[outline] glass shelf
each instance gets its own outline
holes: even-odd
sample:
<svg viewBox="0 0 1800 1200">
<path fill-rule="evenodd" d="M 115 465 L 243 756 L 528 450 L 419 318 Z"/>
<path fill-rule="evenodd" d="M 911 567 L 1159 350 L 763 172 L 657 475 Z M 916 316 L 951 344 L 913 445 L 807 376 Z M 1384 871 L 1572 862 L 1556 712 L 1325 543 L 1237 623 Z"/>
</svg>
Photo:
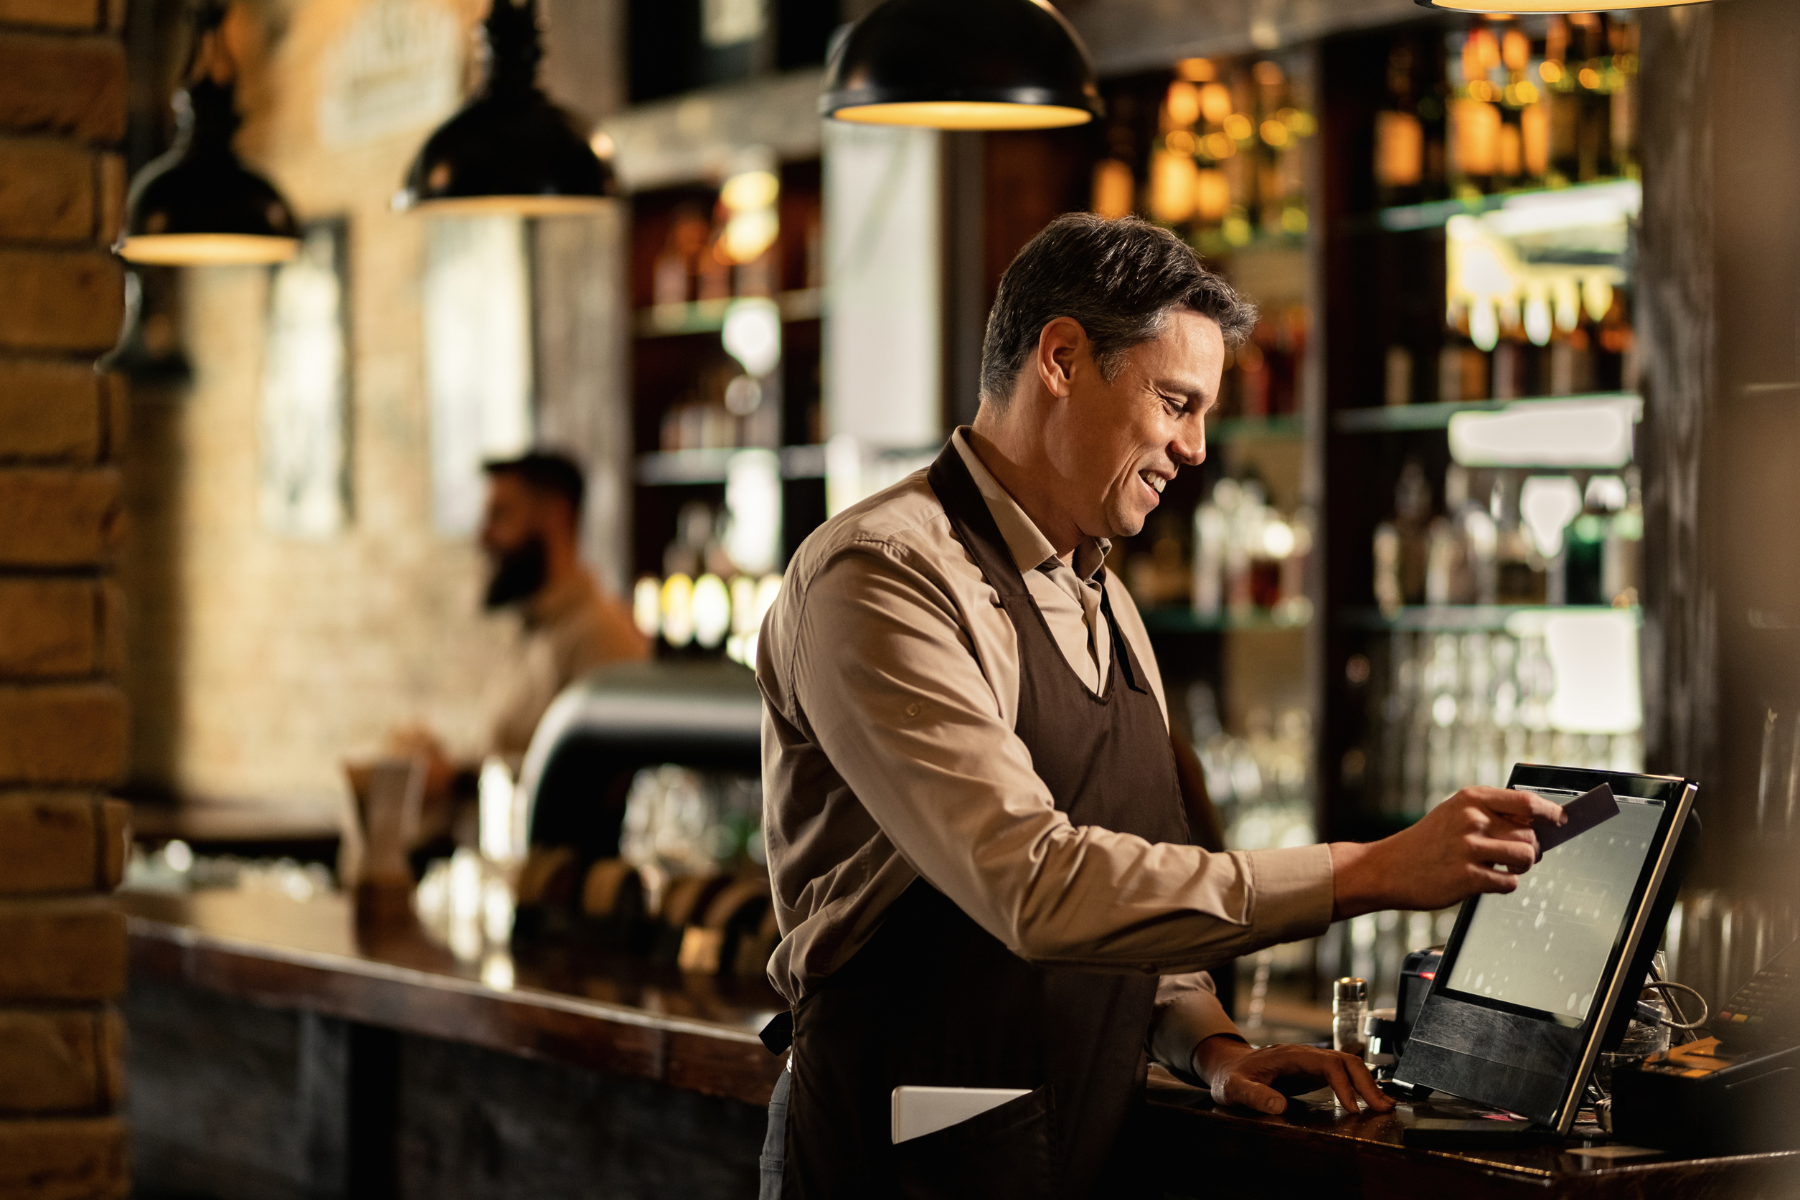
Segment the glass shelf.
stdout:
<svg viewBox="0 0 1800 1200">
<path fill-rule="evenodd" d="M 637 461 L 636 478 L 639 484 L 649 486 L 684 486 L 725 484 L 731 460 L 743 448 L 724 448 L 657 452 L 640 455 Z M 792 445 L 779 448 L 780 472 L 783 479 L 823 479 L 826 474 L 826 453 L 823 445 Z"/>
<path fill-rule="evenodd" d="M 654 305 L 637 310 L 633 322 L 635 334 L 641 337 L 672 336 L 721 331 L 726 311 L 735 297 L 679 303 Z M 814 320 L 821 316 L 823 289 L 811 288 L 783 292 L 774 297 L 784 321 Z"/>
<path fill-rule="evenodd" d="M 1407 232 L 1444 227 L 1454 216 L 1479 215 L 1511 207 L 1564 202 L 1574 205 L 1590 202 L 1619 204 L 1634 213 L 1641 204 L 1642 184 L 1635 179 L 1614 179 L 1605 181 L 1555 188 L 1530 189 L 1380 209 L 1375 215 L 1377 227 L 1388 232 Z"/>
<path fill-rule="evenodd" d="M 1641 623 L 1641 609 L 1596 605 L 1547 606 L 1539 605 L 1423 605 L 1404 607 L 1390 614 L 1373 607 L 1348 609 L 1343 614 L 1341 623 L 1348 628 L 1383 632 L 1504 632 L 1510 628 L 1516 631 L 1520 623 L 1536 624 L 1551 616 L 1567 614 L 1586 615 L 1617 612 L 1629 614 L 1632 619 Z"/>
<path fill-rule="evenodd" d="M 1230 441 L 1296 441 L 1304 439 L 1304 421 L 1299 415 L 1279 415 L 1259 418 L 1224 418 L 1209 423 L 1205 432 L 1210 443 L 1222 443 Z"/>
<path fill-rule="evenodd" d="M 1641 420 L 1642 398 L 1636 393 L 1618 392 L 1614 393 L 1595 393 L 1571 396 L 1439 403 L 1343 409 L 1334 414 L 1333 427 L 1339 433 L 1396 432 L 1447 429 L 1452 416 L 1465 412 L 1496 412 L 1525 408 L 1540 410 L 1560 406 L 1575 407 L 1629 400 L 1639 406 L 1637 419 Z"/>
<path fill-rule="evenodd" d="M 1279 620 L 1263 610 L 1241 615 L 1225 613 L 1215 617 L 1201 617 L 1190 608 L 1177 606 L 1163 606 L 1143 609 L 1141 614 L 1148 632 L 1155 634 L 1190 634 L 1253 631 L 1290 631 L 1304 629 L 1309 620 Z"/>
</svg>

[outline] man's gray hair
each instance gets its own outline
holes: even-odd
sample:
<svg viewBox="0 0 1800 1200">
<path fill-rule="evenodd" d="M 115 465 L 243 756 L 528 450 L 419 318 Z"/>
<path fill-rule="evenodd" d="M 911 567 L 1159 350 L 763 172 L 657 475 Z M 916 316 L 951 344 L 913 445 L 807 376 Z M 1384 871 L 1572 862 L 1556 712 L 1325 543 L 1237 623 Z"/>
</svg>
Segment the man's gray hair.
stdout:
<svg viewBox="0 0 1800 1200">
<path fill-rule="evenodd" d="M 1019 253 L 1004 273 L 986 326 L 980 374 L 981 398 L 1003 409 L 1010 400 L 1020 372 L 1035 350 L 1044 326 L 1057 317 L 1071 318 L 1085 330 L 1103 380 L 1115 379 L 1128 349 L 1162 335 L 1169 311 L 1184 307 L 1216 320 L 1228 349 L 1242 345 L 1255 326 L 1258 311 L 1220 276 L 1204 267 L 1193 250 L 1173 233 L 1134 217 L 1109 220 L 1090 213 L 1062 215 L 1044 228 Z"/>
</svg>

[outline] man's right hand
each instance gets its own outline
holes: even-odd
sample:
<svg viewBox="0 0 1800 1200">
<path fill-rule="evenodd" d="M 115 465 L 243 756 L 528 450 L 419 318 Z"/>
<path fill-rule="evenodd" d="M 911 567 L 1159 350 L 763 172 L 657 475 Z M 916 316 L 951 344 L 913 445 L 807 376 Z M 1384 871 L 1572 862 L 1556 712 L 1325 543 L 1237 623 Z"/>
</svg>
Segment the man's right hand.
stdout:
<svg viewBox="0 0 1800 1200">
<path fill-rule="evenodd" d="M 1445 800 L 1410 828 L 1375 843 L 1332 843 L 1334 920 L 1385 909 L 1430 910 L 1445 908 L 1478 893 L 1507 893 L 1518 887 L 1517 877 L 1537 862 L 1537 841 L 1530 824 L 1538 818 L 1560 825 L 1567 820 L 1559 805 L 1528 792 L 1488 787 L 1468 787 Z"/>
</svg>

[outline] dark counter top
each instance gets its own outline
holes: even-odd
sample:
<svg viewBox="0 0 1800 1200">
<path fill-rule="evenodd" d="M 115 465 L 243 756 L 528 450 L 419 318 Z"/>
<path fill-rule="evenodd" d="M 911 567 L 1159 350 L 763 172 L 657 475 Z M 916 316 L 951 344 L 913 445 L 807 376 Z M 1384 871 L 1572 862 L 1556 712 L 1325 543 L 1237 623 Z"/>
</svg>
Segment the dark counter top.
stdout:
<svg viewBox="0 0 1800 1200">
<path fill-rule="evenodd" d="M 1487 1110 L 1439 1094 L 1429 1102 L 1401 1104 L 1393 1113 L 1349 1112 L 1338 1107 L 1327 1091 L 1291 1101 L 1288 1113 L 1278 1117 L 1213 1106 L 1207 1094 L 1157 1070 L 1153 1074 L 1145 1136 L 1152 1146 L 1180 1148 L 1162 1164 L 1165 1186 L 1173 1195 L 1301 1194 L 1318 1187 L 1320 1195 L 1364 1197 L 1452 1197 L 1456 1200 L 1486 1200 L 1491 1197 L 1614 1198 L 1689 1200 L 1800 1196 L 1800 1152 L 1692 1159 L 1620 1146 L 1599 1136 L 1507 1149 L 1429 1150 L 1402 1146 L 1404 1128 L 1417 1118 L 1469 1119 Z"/>
<path fill-rule="evenodd" d="M 461 958 L 410 918 L 360 922 L 346 898 L 333 895 L 298 901 L 276 894 L 236 890 L 201 890 L 181 895 L 123 892 L 118 899 L 129 918 L 133 975 L 198 988 L 273 1008 L 308 1010 L 348 1020 L 661 1082 L 710 1095 L 766 1104 L 783 1061 L 763 1048 L 756 1033 L 783 1003 L 765 981 L 688 975 L 634 958 L 579 955 L 550 948 L 490 949 Z"/>
</svg>

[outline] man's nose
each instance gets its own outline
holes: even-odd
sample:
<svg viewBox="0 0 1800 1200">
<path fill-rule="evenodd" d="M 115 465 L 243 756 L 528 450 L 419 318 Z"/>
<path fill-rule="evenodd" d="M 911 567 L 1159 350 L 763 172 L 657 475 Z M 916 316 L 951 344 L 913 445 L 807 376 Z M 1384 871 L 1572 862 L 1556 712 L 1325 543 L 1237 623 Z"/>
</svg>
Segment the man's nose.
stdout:
<svg viewBox="0 0 1800 1200">
<path fill-rule="evenodd" d="M 1182 466 L 1196 466 L 1204 462 L 1206 449 L 1204 417 L 1197 414 L 1180 422 L 1169 447 L 1171 456 Z"/>
</svg>

